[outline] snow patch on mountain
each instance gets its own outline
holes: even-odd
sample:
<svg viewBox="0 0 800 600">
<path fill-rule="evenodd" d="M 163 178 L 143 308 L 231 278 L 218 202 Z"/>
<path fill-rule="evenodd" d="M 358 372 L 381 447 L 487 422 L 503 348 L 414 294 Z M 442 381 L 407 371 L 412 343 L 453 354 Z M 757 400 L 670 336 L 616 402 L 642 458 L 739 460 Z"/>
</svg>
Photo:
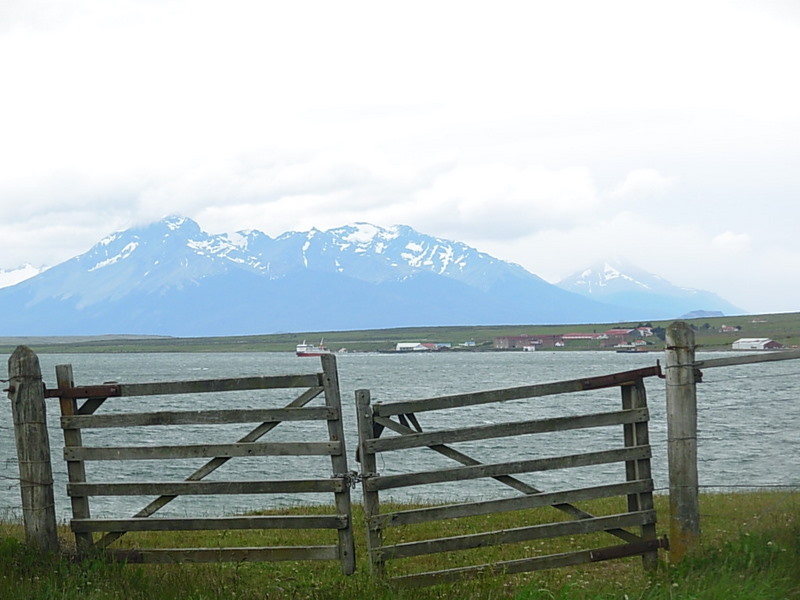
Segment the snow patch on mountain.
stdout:
<svg viewBox="0 0 800 600">
<path fill-rule="evenodd" d="M 187 219 L 183 217 L 177 216 L 170 216 L 163 220 L 165 224 L 171 231 L 176 231 L 182 228 L 187 221 Z"/>
<path fill-rule="evenodd" d="M 406 249 L 411 250 L 412 253 L 401 253 L 400 257 L 406 261 L 409 266 L 416 268 L 420 267 L 423 263 L 425 256 L 424 249 L 421 245 L 414 243 L 408 243 L 405 247 Z"/>
<path fill-rule="evenodd" d="M 114 242 L 120 237 L 121 233 L 114 233 L 100 240 L 97 245 L 100 246 L 106 246 L 110 245 Z"/>
<path fill-rule="evenodd" d="M 129 256 L 136 250 L 139 245 L 139 242 L 131 242 L 126 244 L 119 253 L 109 258 L 100 261 L 87 270 L 90 272 L 95 271 L 116 263 L 127 258 Z"/>
<path fill-rule="evenodd" d="M 624 274 L 617 268 L 605 261 L 602 268 L 602 274 L 593 282 L 597 285 L 604 286 L 608 285 L 615 280 L 620 279 L 627 281 L 649 290 L 650 286 L 646 283 L 641 281 L 637 281 L 634 277 Z"/>
<path fill-rule="evenodd" d="M 373 242 L 379 234 L 381 230 L 376 226 L 364 223 L 357 223 L 347 228 L 351 231 L 342 237 L 345 241 L 355 243 L 355 244 L 366 245 Z"/>
</svg>

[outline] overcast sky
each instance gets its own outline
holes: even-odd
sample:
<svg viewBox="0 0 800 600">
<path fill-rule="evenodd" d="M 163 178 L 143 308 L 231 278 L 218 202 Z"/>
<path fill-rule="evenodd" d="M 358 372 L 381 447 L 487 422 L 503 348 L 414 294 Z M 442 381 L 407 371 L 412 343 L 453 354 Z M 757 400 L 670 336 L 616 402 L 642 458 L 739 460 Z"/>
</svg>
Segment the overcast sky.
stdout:
<svg viewBox="0 0 800 600">
<path fill-rule="evenodd" d="M 51 266 L 83 252 L 109 233 L 177 214 L 193 218 L 210 234 L 254 228 L 274 236 L 289 230 L 326 229 L 361 220 L 383 226 L 407 224 L 424 233 L 461 241 L 554 282 L 607 256 L 619 256 L 678 285 L 711 290 L 749 312 L 800 311 L 800 3 L 795 0 L 711 1 L 419 1 L 121 0 L 1 0 L 0 21 L 0 270 L 28 263 Z"/>
</svg>

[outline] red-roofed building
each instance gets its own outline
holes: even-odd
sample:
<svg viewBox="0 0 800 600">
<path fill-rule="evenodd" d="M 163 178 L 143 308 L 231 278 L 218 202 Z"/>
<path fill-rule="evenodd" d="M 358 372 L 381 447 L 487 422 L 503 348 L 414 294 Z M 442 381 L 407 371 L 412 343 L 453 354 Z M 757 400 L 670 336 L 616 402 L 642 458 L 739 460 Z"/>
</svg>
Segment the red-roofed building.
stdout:
<svg viewBox="0 0 800 600">
<path fill-rule="evenodd" d="M 622 336 L 623 337 L 629 335 L 636 330 L 632 329 L 625 329 L 619 328 L 617 329 L 610 329 L 605 332 L 608 337 L 618 337 Z"/>
</svg>

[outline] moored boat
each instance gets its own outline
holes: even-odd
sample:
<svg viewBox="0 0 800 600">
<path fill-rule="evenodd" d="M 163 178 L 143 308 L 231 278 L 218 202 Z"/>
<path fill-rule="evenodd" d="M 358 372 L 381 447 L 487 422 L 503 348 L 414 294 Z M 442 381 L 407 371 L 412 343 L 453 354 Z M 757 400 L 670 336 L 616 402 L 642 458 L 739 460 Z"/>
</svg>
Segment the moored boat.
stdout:
<svg viewBox="0 0 800 600">
<path fill-rule="evenodd" d="M 296 346 L 296 355 L 302 357 L 308 357 L 321 356 L 332 352 L 323 344 L 323 340 L 321 340 L 319 345 L 307 344 L 304 339 L 303 343 Z"/>
</svg>

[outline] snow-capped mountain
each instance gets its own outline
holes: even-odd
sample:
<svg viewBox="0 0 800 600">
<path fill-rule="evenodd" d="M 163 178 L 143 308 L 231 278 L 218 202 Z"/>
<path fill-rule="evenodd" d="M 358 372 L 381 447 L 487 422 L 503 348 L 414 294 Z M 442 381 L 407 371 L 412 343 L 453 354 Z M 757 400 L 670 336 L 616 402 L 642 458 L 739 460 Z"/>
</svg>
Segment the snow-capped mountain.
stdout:
<svg viewBox="0 0 800 600">
<path fill-rule="evenodd" d="M 404 225 L 382 228 L 362 222 L 326 231 L 289 232 L 274 238 L 255 230 L 216 235 L 205 233 L 193 220 L 170 216 L 162 221 L 109 235 L 85 253 L 13 285 L 0 289 L 0 335 L 79 335 L 112 333 L 179 335 L 225 335 L 295 331 L 357 329 L 411 326 L 605 322 L 622 320 L 676 318 L 695 309 L 742 312 L 709 292 L 678 288 L 656 276 L 617 261 L 604 261 L 553 286 L 517 265 L 497 259 L 464 244 L 422 234 Z"/>
<path fill-rule="evenodd" d="M 620 259 L 615 258 L 601 261 L 582 271 L 575 273 L 556 284 L 561 288 L 599 301 L 618 306 L 635 307 L 648 313 L 651 319 L 662 319 L 677 318 L 694 311 L 712 311 L 724 314 L 741 314 L 743 311 L 716 295 L 707 291 L 675 286 L 666 280 Z"/>
<path fill-rule="evenodd" d="M 274 238 L 255 230 L 216 235 L 205 233 L 192 219 L 170 216 L 162 221 L 109 235 L 85 253 L 15 285 L 0 290 L 0 335 L 80 335 L 113 333 L 178 335 L 182 336 L 250 334 L 283 331 L 315 331 L 413 326 L 599 322 L 642 317 L 558 288 L 514 264 L 499 260 L 461 243 L 428 236 L 403 225 L 386 228 L 360 223 L 325 231 L 290 232 Z"/>
</svg>

